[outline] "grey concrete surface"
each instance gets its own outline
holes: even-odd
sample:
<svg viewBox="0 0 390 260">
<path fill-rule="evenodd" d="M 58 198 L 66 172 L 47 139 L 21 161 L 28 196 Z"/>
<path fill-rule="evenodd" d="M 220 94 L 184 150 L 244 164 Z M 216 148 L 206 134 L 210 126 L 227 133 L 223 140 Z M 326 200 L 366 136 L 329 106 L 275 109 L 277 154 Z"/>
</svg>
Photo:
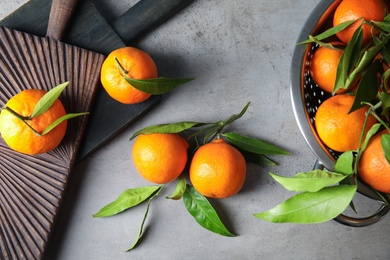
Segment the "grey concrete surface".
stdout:
<svg viewBox="0 0 390 260">
<path fill-rule="evenodd" d="M 277 1 L 255 0 L 197 0 L 187 8 L 139 41 L 136 46 L 148 52 L 155 59 L 161 76 L 186 77 L 196 77 L 195 81 L 164 95 L 161 103 L 144 117 L 126 129 L 114 139 L 75 168 L 65 198 L 47 254 L 47 259 L 390 259 L 389 237 L 390 215 L 371 227 L 354 228 L 341 225 L 333 221 L 315 225 L 273 224 L 255 218 L 253 214 L 272 208 L 291 195 L 269 177 L 268 172 L 285 175 L 311 170 L 316 160 L 301 134 L 294 118 L 290 99 L 289 84 L 289 73 L 293 50 L 298 35 L 306 19 L 320 0 L 281 0 Z M 188 120 L 199 121 L 215 121 L 239 112 L 248 101 L 252 102 L 245 116 L 230 127 L 245 134 L 269 141 L 291 151 L 291 156 L 272 157 L 280 164 L 274 167 L 265 167 L 252 164 L 248 165 L 248 178 L 241 192 L 237 195 L 227 199 L 211 201 L 227 227 L 239 236 L 231 238 L 219 236 L 201 228 L 187 212 L 182 201 L 167 200 L 163 197 L 173 191 L 173 185 L 168 186 L 164 194 L 153 201 L 146 224 L 145 232 L 139 245 L 132 252 L 124 252 L 135 240 L 145 209 L 145 204 L 116 216 L 104 219 L 95 219 L 91 216 L 126 189 L 150 184 L 137 175 L 131 159 L 132 142 L 128 139 L 135 131 L 150 125 Z M 104 1 L 96 0 L 106 11 L 105 16 L 109 19 L 115 18 L 136 2 L 127 0 Z M 4 17 L 26 1 L 2 0 L 0 18 Z"/>
</svg>

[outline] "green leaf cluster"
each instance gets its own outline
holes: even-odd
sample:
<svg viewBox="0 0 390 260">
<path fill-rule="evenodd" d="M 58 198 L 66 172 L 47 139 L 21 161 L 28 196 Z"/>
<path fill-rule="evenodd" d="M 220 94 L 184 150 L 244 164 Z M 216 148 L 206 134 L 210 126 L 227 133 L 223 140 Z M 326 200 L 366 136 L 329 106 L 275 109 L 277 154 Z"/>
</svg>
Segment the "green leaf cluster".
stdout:
<svg viewBox="0 0 390 260">
<path fill-rule="evenodd" d="M 201 122 L 187 121 L 149 126 L 137 131 L 131 136 L 130 141 L 140 135 L 159 133 L 171 134 L 176 133 L 187 135 L 187 139 L 195 139 L 196 148 L 203 144 L 211 141 L 215 138 L 225 138 L 227 142 L 235 146 L 246 155 L 251 156 L 252 162 L 255 157 L 257 163 L 272 165 L 276 164 L 264 155 L 289 155 L 288 152 L 274 145 L 259 139 L 232 132 L 224 132 L 225 128 L 243 116 L 251 103 L 249 101 L 240 112 L 220 121 L 214 122 Z M 201 194 L 192 186 L 188 184 L 185 177 L 182 174 L 177 180 L 176 188 L 171 195 L 166 195 L 165 198 L 177 201 L 182 200 L 187 211 L 200 226 L 210 231 L 223 236 L 232 237 L 236 235 L 227 229 L 219 217 L 218 214 L 208 199 Z M 135 247 L 141 237 L 143 228 L 148 212 L 151 200 L 157 196 L 165 186 L 148 186 L 126 190 L 114 201 L 103 207 L 100 211 L 93 215 L 95 217 L 105 217 L 114 215 L 138 205 L 144 202 L 148 201 L 146 211 L 137 238 L 129 250 Z"/>
<path fill-rule="evenodd" d="M 213 122 L 199 122 L 187 121 L 149 126 L 138 131 L 133 134 L 130 139 L 131 140 L 142 134 L 163 133 L 180 133 L 184 135 L 187 133 L 187 140 L 194 139 L 196 143 L 196 148 L 217 138 L 224 138 L 229 143 L 239 149 L 247 160 L 248 161 L 266 165 L 275 165 L 276 163 L 265 155 L 289 155 L 289 152 L 274 145 L 257 138 L 250 137 L 236 132 L 226 132 L 224 131 L 226 127 L 242 117 L 245 113 L 250 105 L 249 101 L 240 112 L 229 117 L 224 120 Z"/>
<path fill-rule="evenodd" d="M 214 208 L 206 198 L 195 190 L 192 186 L 186 183 L 186 179 L 182 176 L 178 178 L 175 190 L 170 196 L 165 196 L 166 199 L 177 200 L 182 199 L 186 209 L 203 228 L 223 236 L 235 236 L 223 224 Z M 127 250 L 128 251 L 132 250 L 138 243 L 142 235 L 145 222 L 150 208 L 151 202 L 164 189 L 165 185 L 161 185 L 157 186 L 146 186 L 129 189 L 121 193 L 116 200 L 108 204 L 98 211 L 93 217 L 99 218 L 112 216 L 139 205 L 147 201 L 147 204 L 144 216 L 137 236 L 134 242 Z"/>
<path fill-rule="evenodd" d="M 48 133 L 64 121 L 80 116 L 88 114 L 88 112 L 76 113 L 70 113 L 63 116 L 59 118 L 46 127 L 42 133 L 37 132 L 28 122 L 34 118 L 39 116 L 46 112 L 54 103 L 60 96 L 64 89 L 68 86 L 69 82 L 65 82 L 56 86 L 50 90 L 38 101 L 33 110 L 31 116 L 23 116 L 14 111 L 8 107 L 3 107 L 3 109 L 7 110 L 15 116 L 21 120 L 37 135 L 42 136 Z"/>
<path fill-rule="evenodd" d="M 316 170 L 299 173 L 292 177 L 284 177 L 270 173 L 271 177 L 287 190 L 298 193 L 271 209 L 254 215 L 258 218 L 275 223 L 319 223 L 331 220 L 339 215 L 349 206 L 355 210 L 352 200 L 359 186 L 357 167 L 359 160 L 369 141 L 379 130 L 384 129 L 390 130 L 388 123 L 382 120 L 382 116 L 389 119 L 390 104 L 389 71 L 390 54 L 389 50 L 390 46 L 390 14 L 382 21 L 363 21 L 363 24 L 370 24 L 379 34 L 372 34 L 373 40 L 367 44 L 363 43 L 362 26 L 357 29 L 349 43 L 343 48 L 343 52 L 338 65 L 334 91 L 333 95 L 340 89 L 350 89 L 354 84 L 358 84 L 357 93 L 350 93 L 356 96 L 350 111 L 351 113 L 365 105 L 369 106 L 360 140 L 359 148 L 355 151 L 348 151 L 340 155 L 336 162 L 334 171 L 322 170 Z M 341 48 L 324 41 L 350 25 L 356 21 L 348 21 L 324 31 L 316 36 L 311 36 L 300 44 L 314 43 L 329 48 Z M 386 158 L 390 164 L 390 134 L 382 134 L 381 144 Z M 376 117 L 379 123 L 375 124 L 364 136 L 369 115 Z M 389 204 L 389 197 L 376 191 L 384 203 Z"/>
<path fill-rule="evenodd" d="M 390 56 L 390 14 L 385 17 L 383 21 L 369 21 L 363 20 L 363 23 L 358 27 L 353 36 L 344 49 L 337 68 L 337 72 L 333 94 L 342 89 L 350 89 L 357 83 L 357 91 L 349 94 L 355 95 L 354 102 L 350 110 L 350 113 L 364 106 L 370 106 L 369 114 L 371 114 L 380 122 L 381 127 L 390 131 L 389 123 L 390 119 Z M 300 43 L 301 44 L 315 43 L 326 47 L 335 48 L 329 43 L 324 41 L 352 24 L 355 20 L 342 23 L 337 26 L 328 29 L 316 36 L 309 36 L 309 39 Z M 372 27 L 372 40 L 367 43 L 363 42 L 363 25 L 368 25 Z M 390 151 L 384 140 L 381 145 L 385 155 L 389 155 Z M 381 118 L 387 118 L 386 122 Z M 367 137 L 366 143 L 370 140 Z M 390 160 L 386 157 L 389 164 Z M 382 139 L 386 138 L 385 134 Z"/>
</svg>

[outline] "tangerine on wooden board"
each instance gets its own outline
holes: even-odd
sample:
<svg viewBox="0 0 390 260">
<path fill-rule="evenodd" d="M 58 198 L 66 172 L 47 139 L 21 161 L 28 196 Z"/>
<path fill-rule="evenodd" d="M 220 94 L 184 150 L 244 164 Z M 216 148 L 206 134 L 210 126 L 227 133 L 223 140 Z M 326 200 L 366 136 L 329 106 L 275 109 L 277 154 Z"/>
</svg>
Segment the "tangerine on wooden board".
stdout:
<svg viewBox="0 0 390 260">
<path fill-rule="evenodd" d="M 0 115 L 0 128 L 1 136 L 9 147 L 14 150 L 21 153 L 33 155 L 38 154 L 45 153 L 54 149 L 60 144 L 65 135 L 67 126 L 67 121 L 64 121 L 48 133 L 44 135 L 37 135 L 31 128 L 9 111 L 3 108 Z M 5 106 L 11 109 L 18 114 L 25 117 L 31 116 L 34 108 L 38 101 L 45 95 L 46 91 L 35 89 L 28 89 L 20 92 L 8 100 Z M 39 116 L 35 117 L 31 120 L 27 120 L 28 124 L 39 133 L 41 133 L 53 122 L 66 114 L 65 108 L 58 98 L 51 107 L 46 112 Z"/>
<path fill-rule="evenodd" d="M 139 49 L 132 47 L 125 47 L 114 50 L 110 53 L 102 64 L 101 71 L 101 82 L 104 88 L 113 99 L 125 104 L 135 104 L 147 100 L 151 95 L 135 88 L 125 80 L 124 76 L 125 76 L 135 79 L 146 79 L 157 78 L 157 68 L 152 58 L 145 52 Z"/>
<path fill-rule="evenodd" d="M 244 156 L 235 148 L 221 139 L 216 139 L 216 140 L 201 146 L 195 153 L 192 159 L 190 167 L 190 180 L 195 189 L 204 196 L 212 198 L 226 198 L 234 195 L 240 191 L 245 181 L 246 175 L 246 162 Z"/>
<path fill-rule="evenodd" d="M 132 152 L 132 156 L 135 168 L 143 178 L 151 182 L 159 184 L 164 184 L 175 180 L 183 171 L 186 165 L 188 157 L 187 156 L 188 143 L 184 138 L 177 134 L 165 134 L 155 133 L 153 134 L 141 134 L 135 140 Z"/>
<path fill-rule="evenodd" d="M 334 13 L 333 22 L 333 26 L 336 26 L 344 22 L 354 20 L 358 20 L 343 30 L 336 34 L 338 38 L 342 41 L 347 44 L 351 39 L 353 35 L 356 30 L 362 23 L 362 19 L 369 21 L 383 21 L 388 12 L 388 9 L 385 3 L 381 0 L 343 0 L 336 9 Z M 372 37 L 372 26 L 364 23 L 363 28 L 363 43 L 366 43 L 373 38 Z"/>
<path fill-rule="evenodd" d="M 358 147 L 368 107 L 365 106 L 349 114 L 350 110 L 354 101 L 354 96 L 347 94 L 337 94 L 324 101 L 319 107 L 315 116 L 315 124 L 316 130 L 322 142 L 334 151 L 341 152 L 358 149 Z M 377 121 L 374 116 L 370 115 L 365 130 L 365 134 Z"/>
</svg>

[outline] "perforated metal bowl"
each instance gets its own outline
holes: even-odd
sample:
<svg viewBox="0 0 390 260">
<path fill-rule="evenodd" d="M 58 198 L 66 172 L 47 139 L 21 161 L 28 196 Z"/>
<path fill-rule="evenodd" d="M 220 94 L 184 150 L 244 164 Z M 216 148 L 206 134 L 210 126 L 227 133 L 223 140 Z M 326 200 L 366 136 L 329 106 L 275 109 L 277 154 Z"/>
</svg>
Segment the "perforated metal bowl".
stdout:
<svg viewBox="0 0 390 260">
<path fill-rule="evenodd" d="M 315 115 L 319 105 L 332 95 L 320 89 L 312 79 L 309 70 L 310 61 L 317 46 L 313 44 L 296 45 L 293 56 L 290 74 L 290 89 L 294 114 L 301 132 L 307 143 L 319 161 L 315 164 L 314 168 L 325 168 L 329 170 L 334 170 L 335 163 L 340 153 L 334 151 L 325 145 L 320 139 L 315 129 Z M 322 0 L 312 12 L 306 21 L 302 29 L 298 38 L 297 43 L 301 42 L 308 39 L 309 35 L 316 35 L 328 28 L 332 25 L 333 14 L 338 5 L 340 4 L 341 0 Z M 385 215 L 390 210 L 390 206 L 383 204 L 378 211 L 371 216 L 363 218 L 352 218 L 341 215 L 337 220 L 344 224 L 354 226 L 363 226 L 375 223 Z M 364 183 L 359 183 L 358 192 L 375 200 L 381 201 L 377 194 Z"/>
</svg>

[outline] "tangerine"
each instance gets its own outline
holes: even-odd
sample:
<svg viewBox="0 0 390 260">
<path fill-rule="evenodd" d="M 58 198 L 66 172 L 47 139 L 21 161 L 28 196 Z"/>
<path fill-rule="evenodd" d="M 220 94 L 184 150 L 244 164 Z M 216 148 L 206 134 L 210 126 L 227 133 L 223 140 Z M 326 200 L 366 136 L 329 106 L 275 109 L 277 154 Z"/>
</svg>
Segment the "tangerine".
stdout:
<svg viewBox="0 0 390 260">
<path fill-rule="evenodd" d="M 205 196 L 213 198 L 226 198 L 236 194 L 240 191 L 244 183 L 246 176 L 246 162 L 244 156 L 234 147 L 227 143 L 222 139 L 217 139 L 200 147 L 195 153 L 191 162 L 189 175 L 191 183 L 198 192 Z"/>
<path fill-rule="evenodd" d="M 321 46 L 315 51 L 310 63 L 310 73 L 315 83 L 323 90 L 329 93 L 333 92 L 335 85 L 337 70 L 340 58 L 343 54 L 343 50 L 339 49 L 332 49 L 322 46 Z M 343 93 L 348 90 L 340 88 L 336 93 Z"/>
<path fill-rule="evenodd" d="M 367 111 L 368 111 L 368 106 L 363 107 L 350 113 L 349 112 L 354 101 L 354 96 L 346 94 L 339 94 L 326 99 L 319 107 L 315 116 L 315 125 L 318 135 L 324 144 L 333 150 L 339 152 L 343 152 L 358 149 L 359 144 Z M 374 116 L 370 115 L 365 129 L 365 134 L 377 121 Z"/>
<path fill-rule="evenodd" d="M 54 149 L 60 144 L 65 135 L 67 126 L 67 121 L 64 121 L 45 135 L 37 135 L 31 128 L 41 134 L 52 122 L 66 114 L 65 108 L 58 98 L 51 107 L 44 113 L 30 120 L 27 120 L 28 125 L 8 110 L 4 108 L 1 112 L 0 117 L 0 132 L 3 139 L 10 148 L 18 152 L 32 155 L 45 153 Z M 11 109 L 22 117 L 30 117 L 37 102 L 45 95 L 46 91 L 35 89 L 28 89 L 20 92 L 9 99 L 5 106 Z"/>
<path fill-rule="evenodd" d="M 125 76 L 135 79 L 148 79 L 157 77 L 157 68 L 152 58 L 145 52 L 139 49 L 132 47 L 124 47 L 115 50 L 110 53 L 102 64 L 101 73 L 101 83 L 108 94 L 114 99 L 125 104 L 134 104 L 139 103 L 147 99 L 152 95 L 134 88 L 131 84 L 126 81 Z"/>
<path fill-rule="evenodd" d="M 381 192 L 390 193 L 390 165 L 385 158 L 381 143 L 381 138 L 383 134 L 388 134 L 388 131 L 385 130 L 372 137 L 363 153 L 360 158 L 358 165 L 358 173 L 361 178 L 365 182 L 373 188 Z"/>
<path fill-rule="evenodd" d="M 141 134 L 135 140 L 132 152 L 132 156 L 135 167 L 141 176 L 145 179 L 153 183 L 162 184 L 170 182 L 176 179 L 183 171 L 187 162 L 187 150 L 189 145 L 184 138 L 177 134 L 165 134 L 155 133 L 153 134 Z"/>
<path fill-rule="evenodd" d="M 383 21 L 388 11 L 386 4 L 381 0 L 367 0 L 363 1 L 357 0 L 343 0 L 336 9 L 334 13 L 333 22 L 333 27 L 345 22 L 353 20 L 358 20 L 343 30 L 337 33 L 338 38 L 345 43 L 349 42 L 357 28 L 363 23 L 363 19 L 366 21 Z M 363 24 L 362 28 L 363 30 L 363 43 L 367 43 L 372 37 L 372 32 L 376 33 L 376 31 L 372 31 L 372 26 L 368 24 Z"/>
</svg>

